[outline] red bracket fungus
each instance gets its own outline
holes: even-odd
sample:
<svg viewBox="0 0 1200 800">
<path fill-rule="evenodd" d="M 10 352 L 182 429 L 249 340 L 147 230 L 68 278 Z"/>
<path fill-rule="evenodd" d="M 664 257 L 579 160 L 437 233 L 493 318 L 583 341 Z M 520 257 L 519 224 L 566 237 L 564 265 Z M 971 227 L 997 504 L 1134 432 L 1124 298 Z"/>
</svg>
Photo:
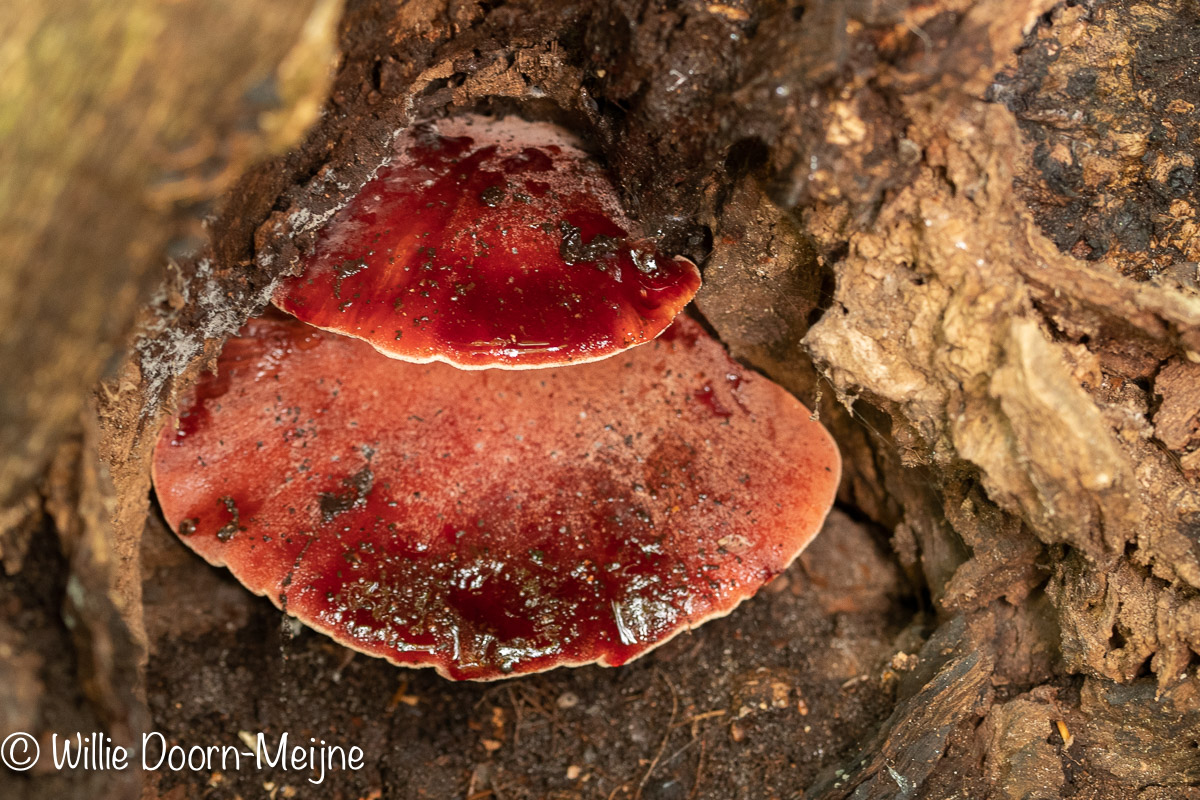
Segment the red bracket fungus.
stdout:
<svg viewBox="0 0 1200 800">
<path fill-rule="evenodd" d="M 248 324 L 219 357 L 217 373 L 203 375 L 174 426 L 163 430 L 153 458 L 154 482 L 165 519 L 193 550 L 300 620 L 357 650 L 408 666 L 431 666 L 450 678 L 485 680 L 563 666 L 624 663 L 710 618 L 726 614 L 787 566 L 817 532 L 834 500 L 841 460 L 828 432 L 783 388 L 737 365 L 697 323 L 677 315 L 700 285 L 691 261 L 661 259 L 650 243 L 636 240 L 605 174 L 560 130 L 544 124 L 467 117 L 419 127 L 402 137 L 396 157 L 323 229 L 303 273 L 281 285 L 273 302 L 298 319 L 272 313 Z"/>
<path fill-rule="evenodd" d="M 451 678 L 485 680 L 568 665 L 621 665 L 703 621 L 726 614 L 789 564 L 820 528 L 835 495 L 841 460 L 828 432 L 783 388 L 739 366 L 694 322 L 682 316 L 662 338 L 612 359 L 548 370 L 467 372 L 442 364 L 408 364 L 384 357 L 364 343 L 284 318 L 253 319 L 220 355 L 217 375 L 204 375 L 174 428 L 165 428 L 154 455 L 154 479 L 164 516 L 189 547 L 308 625 L 357 650 L 408 666 L 431 666 Z"/>
<path fill-rule="evenodd" d="M 283 283 L 272 299 L 277 306 L 313 326 L 360 338 L 393 358 L 421 363 L 443 361 L 465 369 L 548 367 L 601 359 L 659 336 L 701 285 L 698 270 L 687 258 L 663 259 L 650 242 L 638 239 L 606 174 L 565 131 L 549 124 L 466 116 L 418 126 L 399 137 L 394 157 L 323 229 L 301 275 Z"/>
</svg>

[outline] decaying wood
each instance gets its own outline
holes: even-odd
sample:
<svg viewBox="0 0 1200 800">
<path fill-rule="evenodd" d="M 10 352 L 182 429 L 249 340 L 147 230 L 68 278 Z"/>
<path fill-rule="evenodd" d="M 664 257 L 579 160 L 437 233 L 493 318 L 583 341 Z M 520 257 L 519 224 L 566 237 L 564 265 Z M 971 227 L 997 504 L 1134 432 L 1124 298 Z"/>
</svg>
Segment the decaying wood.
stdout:
<svg viewBox="0 0 1200 800">
<path fill-rule="evenodd" d="M 169 259 L 180 258 L 203 241 L 202 222 L 216 198 L 253 162 L 290 145 L 310 123 L 326 91 L 337 2 L 139 2 L 123 4 L 20 1 L 5 11 L 0 84 L 0 239 L 5 255 L 0 267 L 0 376 L 0 554 L 7 579 L 0 678 L 10 692 L 3 716 L 5 731 L 99 730 L 127 742 L 150 724 L 143 689 L 144 660 L 138 537 L 121 527 L 127 518 L 140 530 L 148 483 L 131 478 L 113 447 L 113 430 L 137 426 L 137 409 L 112 417 L 112 389 L 97 402 L 91 399 L 97 380 L 121 358 L 136 315 Z M 142 776 L 131 773 L 117 776 L 47 776 L 42 792 L 137 792 Z M 101 434 L 97 404 L 109 423 Z"/>
<path fill-rule="evenodd" d="M 34 402 L 0 417 L 29 427 L 1 485 L 0 557 L 18 588 L 47 531 L 57 531 L 71 572 L 96 599 L 72 600 L 80 678 L 108 725 L 166 727 L 179 737 L 251 726 L 359 727 L 381 754 L 373 772 L 339 783 L 349 796 L 380 789 L 426 795 L 734 797 L 1186 797 L 1195 783 L 1200 719 L 1200 300 L 1195 281 L 1195 129 L 1196 9 L 1185 3 L 953 0 L 917 5 L 826 2 L 481 2 L 356 0 L 340 25 L 340 60 L 324 113 L 299 146 L 244 172 L 215 212 L 199 253 L 174 265 L 141 318 L 135 345 L 103 385 L 95 412 L 76 424 L 84 393 L 135 308 L 139 283 L 171 232 L 176 206 L 112 210 L 124 238 L 75 224 L 62 235 L 95 239 L 96 284 L 85 303 L 28 283 L 25 295 L 51 327 L 10 332 L 4 343 L 41 355 L 5 399 Z M 499 700 L 496 689 L 453 687 L 354 661 L 314 637 L 270 634 L 279 617 L 178 551 L 148 508 L 147 445 L 167 412 L 243 320 L 261 308 L 277 278 L 294 271 L 320 226 L 386 159 L 393 133 L 423 117 L 467 108 L 555 118 L 582 131 L 611 166 L 631 209 L 672 248 L 705 264 L 698 310 L 732 351 L 811 403 L 837 437 L 847 464 L 838 513 L 816 547 L 754 606 L 619 674 L 539 675 Z M 165 112 L 176 151 L 226 141 L 223 176 L 238 174 L 258 146 L 227 144 L 246 112 L 246 88 L 196 71 L 204 113 Z M 222 42 L 234 51 L 281 31 L 253 64 L 299 66 L 298 52 L 334 29 L 327 4 L 308 17 L 252 2 Z M 46 650 L 18 625 L 0 625 L 13 726 L 37 718 Z M 26 283 L 35 258 L 56 266 L 59 283 L 79 267 L 29 233 L 15 249 L 25 259 L 0 279 Z M 160 131 L 137 118 L 104 161 L 161 151 Z M 148 665 L 121 661 L 123 653 L 145 610 Z M 155 776 L 150 789 L 200 796 L 200 778 Z M 103 105 L 117 118 L 148 101 L 133 91 Z M 253 776 L 224 776 L 230 796 L 253 786 Z M 140 188 L 156 174 L 146 166 L 121 178 Z M 305 685 L 337 679 L 337 702 Z M 83 322 L 72 339 L 57 332 L 72 312 Z M 31 231 L 52 231 L 45 200 Z M 68 177 L 82 162 L 48 157 Z M 243 62 L 207 67 L 248 75 Z M 248 676 L 271 675 L 268 696 Z M 1144 42 L 1172 42 L 1158 59 Z M 184 183 L 200 195 L 221 183 Z M 0 364 L 26 364 L 9 348 Z M 378 697 L 398 697 L 381 716 Z M 464 756 L 459 738 L 481 743 Z"/>
<path fill-rule="evenodd" d="M 0 92 L 5 111 L 0 157 L 6 165 L 0 185 L 0 232 L 7 256 L 0 278 L 0 312 L 7 321 L 0 342 L 0 369 L 7 382 L 0 409 L 0 485 L 6 505 L 35 480 L 127 331 L 146 287 L 157 280 L 165 252 L 185 250 L 199 232 L 179 212 L 199 208 L 216 196 L 254 159 L 290 143 L 307 125 L 323 92 L 321 38 L 337 15 L 335 3 L 165 3 L 148 0 L 115 8 L 83 2 L 45 3 L 23 0 L 6 13 L 4 80 Z"/>
</svg>

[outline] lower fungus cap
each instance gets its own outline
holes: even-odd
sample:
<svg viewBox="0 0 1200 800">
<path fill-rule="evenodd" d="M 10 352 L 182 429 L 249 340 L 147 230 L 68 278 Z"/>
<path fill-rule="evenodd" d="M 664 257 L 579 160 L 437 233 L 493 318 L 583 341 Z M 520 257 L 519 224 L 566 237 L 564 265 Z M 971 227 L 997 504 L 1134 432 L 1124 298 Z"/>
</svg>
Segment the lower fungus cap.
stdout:
<svg viewBox="0 0 1200 800">
<path fill-rule="evenodd" d="M 649 242 L 635 240 L 609 177 L 563 130 L 548 124 L 467 116 L 419 126 L 399 136 L 395 155 L 322 230 L 301 275 L 283 282 L 272 300 L 280 308 L 314 326 L 363 339 L 390 357 L 421 363 L 441 361 L 465 368 L 538 368 L 597 360 L 650 340 L 662 332 L 699 289 L 700 275 L 688 259 L 663 259 Z"/>
<path fill-rule="evenodd" d="M 164 429 L 154 454 L 154 482 L 165 518 L 190 548 L 287 612 L 350 647 L 407 666 L 431 666 L 451 678 L 484 680 L 568 665 L 620 665 L 707 619 L 724 615 L 786 567 L 816 534 L 833 502 L 841 461 L 829 434 L 783 388 L 737 365 L 696 323 L 682 317 L 657 341 L 613 359 L 553 370 L 465 372 L 442 364 L 415 365 L 388 359 L 361 342 L 283 318 L 254 320 L 221 352 L 217 375 L 204 375 L 176 426 Z"/>
</svg>

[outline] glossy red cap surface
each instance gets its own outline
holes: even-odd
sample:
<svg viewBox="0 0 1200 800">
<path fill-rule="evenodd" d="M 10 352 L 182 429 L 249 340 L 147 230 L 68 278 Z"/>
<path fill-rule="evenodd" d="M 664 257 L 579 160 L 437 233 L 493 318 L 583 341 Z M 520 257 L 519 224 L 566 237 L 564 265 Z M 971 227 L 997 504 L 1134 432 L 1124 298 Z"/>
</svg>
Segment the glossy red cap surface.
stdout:
<svg viewBox="0 0 1200 800">
<path fill-rule="evenodd" d="M 637 239 L 606 174 L 563 129 L 547 124 L 470 115 L 416 127 L 399 137 L 395 156 L 323 229 L 301 276 L 286 280 L 274 295 L 275 305 L 311 325 L 363 339 L 391 357 L 421 363 L 441 361 L 465 368 L 537 368 L 598 360 L 657 337 L 696 293 L 701 281 L 697 268 L 687 259 L 667 259 L 657 254 L 652 243 Z"/>
<path fill-rule="evenodd" d="M 737 365 L 695 322 L 683 317 L 654 343 L 593 364 L 551 370 L 467 372 L 441 364 L 415 365 L 388 359 L 361 342 L 283 318 L 253 320 L 223 349 L 216 376 L 205 374 L 177 424 L 163 429 L 154 457 L 154 482 L 165 518 L 189 547 L 298 619 L 357 650 L 409 666 L 431 666 L 451 678 L 484 680 L 567 665 L 624 663 L 711 617 L 723 616 L 787 566 L 818 532 L 835 497 L 841 459 L 829 434 L 780 386 Z"/>
</svg>

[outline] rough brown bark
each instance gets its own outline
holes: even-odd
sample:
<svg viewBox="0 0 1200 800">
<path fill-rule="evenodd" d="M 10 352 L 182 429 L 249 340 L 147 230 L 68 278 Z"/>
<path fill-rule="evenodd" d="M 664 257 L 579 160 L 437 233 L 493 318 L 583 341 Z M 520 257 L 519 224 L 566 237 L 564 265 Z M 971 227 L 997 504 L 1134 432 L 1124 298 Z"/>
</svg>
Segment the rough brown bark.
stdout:
<svg viewBox="0 0 1200 800">
<path fill-rule="evenodd" d="M 340 25 L 341 58 L 325 113 L 298 148 L 246 171 L 222 203 L 200 252 L 171 271 L 140 324 L 137 341 L 75 438 L 53 406 L 39 424 L 68 442 L 46 473 L 50 448 L 30 436 L 22 476 L 46 475 L 38 494 L 12 492 L 0 528 L 10 596 L 26 615 L 0 624 L 13 727 L 58 725 L 47 708 L 63 707 L 126 731 L 148 726 L 186 744 L 228 743 L 240 731 L 285 730 L 365 747 L 373 759 L 364 772 L 331 776 L 325 794 L 494 797 L 1191 798 L 1199 781 L 1200 701 L 1195 666 L 1200 647 L 1200 301 L 1195 288 L 1195 81 L 1200 55 L 1195 10 L 1190 4 L 961 0 L 911 6 L 840 2 L 493 2 L 356 0 Z M 631 208 L 674 249 L 705 264 L 698 309 L 733 352 L 809 401 L 836 434 L 847 462 L 841 507 L 810 552 L 753 603 L 629 668 L 550 674 L 495 687 L 456 686 L 361 658 L 281 622 L 278 613 L 181 550 L 148 506 L 147 445 L 176 397 L 310 244 L 316 230 L 385 158 L 391 133 L 423 116 L 476 107 L 557 118 L 580 130 L 612 167 Z M 230 796 L 305 788 L 294 774 L 145 775 L 147 795 Z M 75 640 L 31 637 L 65 590 L 65 575 L 101 575 L 75 608 Z M 85 789 L 96 776 L 53 776 L 17 785 L 30 792 Z M 66 404 L 99 373 L 99 356 L 84 351 L 93 371 L 47 386 Z M 56 685 L 46 669 L 65 655 L 87 664 Z M 100 262 L 124 283 L 143 274 L 109 253 Z M 148 664 L 130 657 L 144 613 Z M 233 95 L 212 94 L 212 109 L 237 109 Z M 49 334 L 46 347 L 79 348 Z"/>
</svg>

